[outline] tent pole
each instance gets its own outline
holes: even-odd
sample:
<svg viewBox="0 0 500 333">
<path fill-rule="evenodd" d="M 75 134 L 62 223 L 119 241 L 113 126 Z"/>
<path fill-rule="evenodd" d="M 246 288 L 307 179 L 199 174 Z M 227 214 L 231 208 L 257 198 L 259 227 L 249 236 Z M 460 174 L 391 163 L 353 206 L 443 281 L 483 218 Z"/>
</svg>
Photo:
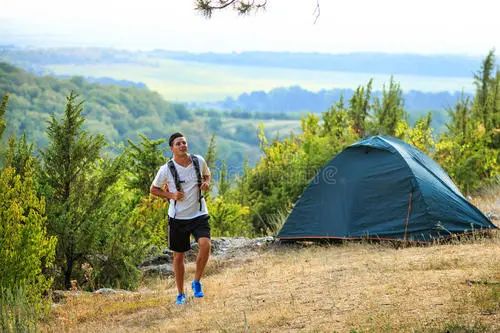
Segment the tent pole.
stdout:
<svg viewBox="0 0 500 333">
<path fill-rule="evenodd" d="M 409 194 L 409 200 L 407 214 L 405 225 L 404 238 L 405 242 L 407 239 L 407 230 L 412 207 L 412 196 L 413 192 L 412 190 Z"/>
</svg>

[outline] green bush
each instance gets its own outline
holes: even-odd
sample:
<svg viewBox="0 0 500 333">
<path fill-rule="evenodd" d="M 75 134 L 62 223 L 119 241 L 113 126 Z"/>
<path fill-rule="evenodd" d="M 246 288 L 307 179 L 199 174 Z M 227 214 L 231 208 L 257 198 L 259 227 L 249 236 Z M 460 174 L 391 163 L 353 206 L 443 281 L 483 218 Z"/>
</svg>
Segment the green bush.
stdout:
<svg viewBox="0 0 500 333">
<path fill-rule="evenodd" d="M 99 235 L 99 246 L 95 249 L 95 254 L 88 259 L 92 269 L 90 289 L 105 287 L 136 289 L 141 279 L 141 272 L 137 267 L 150 252 L 151 248 L 159 249 L 164 247 L 166 243 L 167 203 L 159 198 L 144 197 L 136 204 L 134 194 L 129 191 L 124 184 L 119 183 L 112 188 L 112 195 L 107 199 L 103 210 L 107 212 L 106 224 L 102 225 Z"/>
<path fill-rule="evenodd" d="M 24 286 L 24 293 L 29 301 L 35 304 L 40 304 L 42 295 L 50 288 L 52 280 L 43 275 L 43 271 L 51 267 L 54 259 L 56 242 L 56 238 L 47 236 L 45 210 L 45 201 L 36 195 L 31 170 L 27 169 L 22 179 L 12 167 L 7 167 L 0 171 L 0 288 L 12 289 Z"/>
<path fill-rule="evenodd" d="M 213 236 L 218 237 L 238 236 L 251 237 L 253 233 L 253 229 L 251 223 L 249 223 L 247 218 L 250 212 L 248 207 L 226 200 L 222 195 L 212 200 L 208 200 L 207 204 L 210 214 L 210 218 L 211 232 Z"/>
<path fill-rule="evenodd" d="M 37 332 L 37 321 L 40 316 L 40 312 L 35 305 L 31 303 L 24 287 L 6 288 L 1 287 L 0 290 L 0 331 L 5 333 L 24 332 Z"/>
</svg>

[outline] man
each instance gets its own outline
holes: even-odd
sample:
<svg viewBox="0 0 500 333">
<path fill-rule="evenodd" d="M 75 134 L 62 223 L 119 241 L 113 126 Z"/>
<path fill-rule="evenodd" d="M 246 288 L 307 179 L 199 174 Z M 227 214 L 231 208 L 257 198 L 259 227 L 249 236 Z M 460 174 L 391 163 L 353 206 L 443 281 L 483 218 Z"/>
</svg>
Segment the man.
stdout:
<svg viewBox="0 0 500 333">
<path fill-rule="evenodd" d="M 190 235 L 193 235 L 199 246 L 199 251 L 196 261 L 196 270 L 192 286 L 194 297 L 200 298 L 204 296 L 200 280 L 208 260 L 211 248 L 209 218 L 205 200 L 201 193 L 208 190 L 211 177 L 210 171 L 205 161 L 201 156 L 188 154 L 188 142 L 182 133 L 173 133 L 169 139 L 170 148 L 173 154 L 173 158 L 159 170 L 150 188 L 150 193 L 170 201 L 168 213 L 169 218 L 168 229 L 169 247 L 174 253 L 173 266 L 178 293 L 175 304 L 183 304 L 187 301 L 184 289 L 184 253 L 190 249 Z M 166 185 L 169 190 L 164 190 Z"/>
</svg>

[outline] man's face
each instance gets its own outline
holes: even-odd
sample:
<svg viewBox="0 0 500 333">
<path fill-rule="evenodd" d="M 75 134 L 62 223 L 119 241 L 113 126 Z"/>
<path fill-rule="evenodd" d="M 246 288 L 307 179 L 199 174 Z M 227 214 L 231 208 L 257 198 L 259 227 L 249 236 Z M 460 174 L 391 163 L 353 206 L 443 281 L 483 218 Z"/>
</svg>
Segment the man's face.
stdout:
<svg viewBox="0 0 500 333">
<path fill-rule="evenodd" d="M 188 152 L 188 144 L 185 137 L 177 137 L 172 143 L 171 150 L 175 156 L 183 156 L 187 154 Z"/>
</svg>

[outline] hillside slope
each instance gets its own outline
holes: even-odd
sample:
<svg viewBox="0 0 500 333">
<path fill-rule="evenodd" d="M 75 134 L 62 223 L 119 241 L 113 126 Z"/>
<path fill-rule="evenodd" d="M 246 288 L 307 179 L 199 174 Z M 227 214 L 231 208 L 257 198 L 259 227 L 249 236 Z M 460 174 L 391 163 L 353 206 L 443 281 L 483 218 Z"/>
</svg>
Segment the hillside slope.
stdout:
<svg viewBox="0 0 500 333">
<path fill-rule="evenodd" d="M 446 244 L 421 247 L 395 248 L 387 244 L 347 243 L 341 245 L 293 247 L 273 247 L 252 257 L 244 257 L 231 261 L 211 261 L 204 282 L 207 296 L 201 300 L 190 298 L 187 305 L 180 307 L 173 304 L 175 291 L 173 279 L 147 280 L 138 292 L 104 295 L 74 293 L 54 309 L 51 318 L 42 326 L 42 331 L 51 331 L 55 328 L 84 332 L 154 332 L 215 331 L 219 332 L 322 331 L 355 332 L 498 332 L 500 328 L 500 232 L 496 231 L 490 236 L 456 241 Z M 496 187 L 473 201 L 483 210 L 495 216 L 493 223 L 500 225 L 500 188 Z M 191 277 L 194 269 L 191 263 L 186 273 Z"/>
<path fill-rule="evenodd" d="M 215 113 L 211 116 L 195 114 L 184 105 L 165 101 L 159 94 L 144 88 L 109 85 L 93 83 L 81 77 L 62 79 L 49 76 L 37 76 L 7 63 L 0 62 L 0 98 L 5 94 L 9 94 L 9 102 L 6 114 L 7 128 L 3 140 L 7 140 L 10 135 L 20 136 L 25 132 L 29 141 L 34 143 L 37 148 L 47 147 L 48 139 L 45 132 L 51 115 L 60 117 L 66 105 L 66 97 L 72 91 L 76 92 L 84 103 L 85 128 L 92 134 L 102 134 L 115 152 L 120 152 L 127 143 L 127 138 L 137 142 L 139 133 L 154 139 L 165 138 L 174 132 L 180 131 L 186 134 L 190 140 L 191 152 L 205 154 L 212 133 L 216 133 L 221 146 L 217 155 L 235 169 L 239 169 L 246 157 L 253 165 L 260 155 L 255 129 L 245 136 L 227 135 L 231 130 L 221 131 L 210 126 L 212 118 L 220 115 Z M 171 156 L 166 143 L 163 147 L 169 156 Z M 224 122 L 231 122 L 231 119 L 224 119 Z"/>
</svg>

